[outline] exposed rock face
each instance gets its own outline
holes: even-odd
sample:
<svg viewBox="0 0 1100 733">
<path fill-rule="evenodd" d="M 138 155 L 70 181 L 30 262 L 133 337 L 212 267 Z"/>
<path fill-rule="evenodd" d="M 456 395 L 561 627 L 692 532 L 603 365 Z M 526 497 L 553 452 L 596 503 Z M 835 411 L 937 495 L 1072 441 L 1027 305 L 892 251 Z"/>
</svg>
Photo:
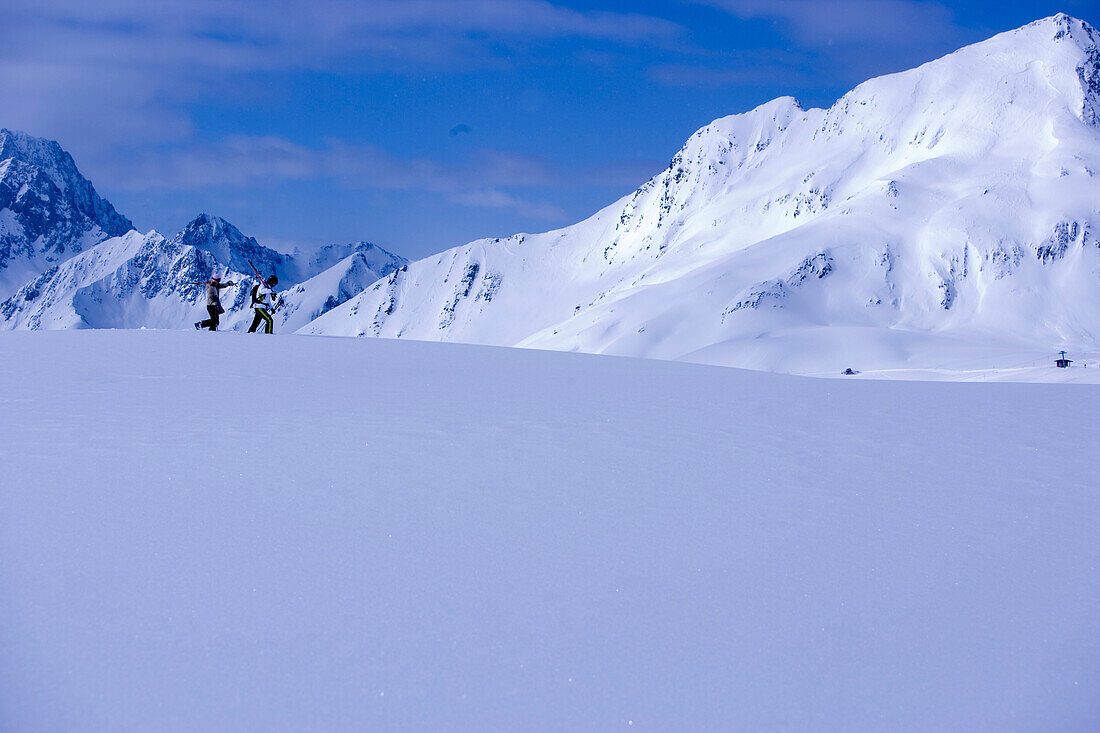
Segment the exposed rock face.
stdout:
<svg viewBox="0 0 1100 733">
<path fill-rule="evenodd" d="M 311 255 L 286 255 L 261 245 L 222 218 L 202 214 L 168 241 L 157 232 L 142 235 L 135 231 L 102 242 L 49 269 L 27 283 L 0 305 L 0 329 L 137 328 L 190 328 L 197 319 L 205 318 L 205 281 L 216 274 L 238 285 L 222 291 L 223 329 L 245 329 L 252 315 L 249 295 L 254 279 L 249 260 L 265 275 L 277 272 L 286 304 L 276 312 L 279 330 L 293 330 L 351 298 L 378 278 L 405 264 L 405 260 L 370 244 L 330 245 Z M 333 255 L 345 252 L 349 255 L 329 266 Z M 295 280 L 304 273 L 313 275 L 303 283 Z"/>
<path fill-rule="evenodd" d="M 119 236 L 133 229 L 132 223 L 117 212 L 109 202 L 99 196 L 90 182 L 80 174 L 71 156 L 55 142 L 4 129 L 0 133 L 0 298 L 5 298 L 31 277 L 110 237 Z"/>
</svg>

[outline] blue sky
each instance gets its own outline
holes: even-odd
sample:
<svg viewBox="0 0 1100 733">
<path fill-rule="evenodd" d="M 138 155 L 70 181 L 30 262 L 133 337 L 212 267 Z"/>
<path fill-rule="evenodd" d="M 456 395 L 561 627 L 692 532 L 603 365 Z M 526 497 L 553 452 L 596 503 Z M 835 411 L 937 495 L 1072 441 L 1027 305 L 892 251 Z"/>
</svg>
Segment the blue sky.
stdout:
<svg viewBox="0 0 1100 733">
<path fill-rule="evenodd" d="M 0 125 L 59 140 L 101 192 L 141 228 L 173 233 L 200 212 L 221 215 L 261 241 L 281 248 L 366 239 L 413 259 L 481 237 L 551 229 L 577 222 L 632 190 L 662 168 L 692 132 L 716 118 L 750 109 L 779 95 L 793 95 L 806 106 L 825 106 L 866 78 L 913 67 L 967 44 L 1061 11 L 1100 24 L 1100 4 L 1094 1 L 941 3 L 913 0 L 642 0 L 629 3 L 551 0 L 267 0 L 187 0 L 152 3 L 142 0 L 40 0 L 6 8 L 0 38 Z"/>
</svg>

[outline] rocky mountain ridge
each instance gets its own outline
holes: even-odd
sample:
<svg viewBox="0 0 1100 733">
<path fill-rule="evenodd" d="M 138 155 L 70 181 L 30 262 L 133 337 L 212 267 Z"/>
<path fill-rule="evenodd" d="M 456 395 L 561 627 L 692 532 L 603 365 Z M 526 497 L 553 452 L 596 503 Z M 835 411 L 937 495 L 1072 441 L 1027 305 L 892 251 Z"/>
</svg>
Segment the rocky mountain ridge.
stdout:
<svg viewBox="0 0 1100 733">
<path fill-rule="evenodd" d="M 277 274 L 286 302 L 276 315 L 284 331 L 289 320 L 295 329 L 342 303 L 378 278 L 404 265 L 405 260 L 368 243 L 332 245 L 310 255 L 286 255 L 259 244 L 223 218 L 202 214 L 169 240 L 155 231 L 144 235 L 134 232 L 107 240 L 51 268 L 21 287 L 12 297 L 0 304 L 0 330 L 90 328 L 190 328 L 196 318 L 205 318 L 205 290 L 201 284 L 216 274 L 239 285 L 222 293 L 223 329 L 245 329 L 251 318 L 249 291 L 255 279 L 249 260 L 265 275 Z M 335 252 L 347 255 L 333 266 L 326 266 Z"/>
<path fill-rule="evenodd" d="M 32 276 L 108 238 L 122 235 L 134 228 L 130 220 L 118 213 L 111 204 L 97 194 L 91 183 L 81 175 L 71 156 L 56 143 L 0 128 L 0 299 L 5 298 Z"/>
</svg>

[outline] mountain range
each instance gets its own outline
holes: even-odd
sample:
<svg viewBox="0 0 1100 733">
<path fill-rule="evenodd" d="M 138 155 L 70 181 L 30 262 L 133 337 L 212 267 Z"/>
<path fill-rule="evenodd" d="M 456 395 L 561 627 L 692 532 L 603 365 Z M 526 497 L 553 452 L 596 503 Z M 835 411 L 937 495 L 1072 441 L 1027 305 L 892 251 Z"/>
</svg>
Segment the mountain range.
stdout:
<svg viewBox="0 0 1100 733">
<path fill-rule="evenodd" d="M 0 133 L 0 284 L 5 301 L 0 302 L 0 329 L 135 328 L 190 328 L 196 318 L 205 318 L 205 292 L 201 284 L 215 274 L 241 284 L 223 295 L 224 328 L 245 329 L 251 317 L 249 290 L 255 279 L 252 268 L 280 277 L 280 289 L 288 289 L 276 319 L 281 330 L 294 330 L 342 303 L 379 278 L 406 264 L 406 260 L 367 242 L 328 245 L 309 252 L 282 253 L 264 246 L 220 217 L 201 214 L 169 240 L 156 231 L 141 234 L 103 198 L 79 172 L 72 158 L 55 142 L 5 130 Z"/>
<path fill-rule="evenodd" d="M 223 219 L 201 214 L 170 240 L 154 231 L 144 235 L 134 231 L 105 241 L 53 267 L 25 285 L 0 306 L 0 329 L 133 328 L 190 328 L 197 317 L 205 317 L 205 289 L 201 284 L 216 274 L 238 285 L 222 294 L 223 330 L 246 328 L 251 318 L 249 290 L 256 279 L 250 272 L 249 260 L 264 273 L 279 273 L 285 304 L 275 314 L 281 331 L 297 328 L 350 298 L 379 277 L 405 264 L 404 260 L 368 243 L 327 246 L 320 255 L 286 255 L 262 246 Z M 236 270 L 231 263 L 245 266 Z"/>
<path fill-rule="evenodd" d="M 412 263 L 363 243 L 288 255 L 268 249 L 216 217 L 201 216 L 169 241 L 155 233 L 117 235 L 129 223 L 71 175 L 76 169 L 56 145 L 6 132 L 18 154 L 0 164 L 0 189 L 15 191 L 14 171 L 36 166 L 41 203 L 81 201 L 82 218 L 39 217 L 84 234 L 72 245 L 59 234 L 36 239 L 39 256 L 19 261 L 50 266 L 0 306 L 0 328 L 187 327 L 201 311 L 198 292 L 182 285 L 218 270 L 235 279 L 249 275 L 248 260 L 292 286 L 281 327 L 311 334 L 427 339 L 672 359 L 799 373 L 830 373 L 847 365 L 885 375 L 900 370 L 1026 365 L 1059 349 L 1100 355 L 1100 32 L 1062 13 L 968 47 L 915 69 L 866 81 L 826 109 L 806 109 L 789 96 L 713 122 L 692 135 L 667 168 L 632 193 L 576 225 L 549 232 L 479 240 Z M 226 326 L 241 328 L 247 292 L 232 296 Z M 17 218 L 11 207 L 0 212 L 3 225 Z"/>
<path fill-rule="evenodd" d="M 579 224 L 551 232 L 471 242 L 393 273 L 303 329 L 309 333 L 445 340 L 673 359 L 801 373 L 832 372 L 847 366 L 873 370 L 1026 362 L 1060 348 L 1096 352 L 1100 310 L 1100 33 L 1082 21 L 1061 14 L 992 38 L 915 69 L 866 81 L 827 109 L 804 109 L 792 98 L 777 99 L 749 112 L 719 119 L 695 133 L 666 169 L 632 193 Z"/>
</svg>

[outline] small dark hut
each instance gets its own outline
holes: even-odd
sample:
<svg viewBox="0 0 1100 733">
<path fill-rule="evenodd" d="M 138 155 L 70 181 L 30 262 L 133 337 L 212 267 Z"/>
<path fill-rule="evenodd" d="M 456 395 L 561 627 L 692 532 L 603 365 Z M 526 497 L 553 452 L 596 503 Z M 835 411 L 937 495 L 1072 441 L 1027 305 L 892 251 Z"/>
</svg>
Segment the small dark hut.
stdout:
<svg viewBox="0 0 1100 733">
<path fill-rule="evenodd" d="M 1058 368 L 1068 368 L 1073 360 L 1066 359 L 1066 352 L 1061 350 L 1061 358 L 1057 359 L 1055 363 Z"/>
</svg>

